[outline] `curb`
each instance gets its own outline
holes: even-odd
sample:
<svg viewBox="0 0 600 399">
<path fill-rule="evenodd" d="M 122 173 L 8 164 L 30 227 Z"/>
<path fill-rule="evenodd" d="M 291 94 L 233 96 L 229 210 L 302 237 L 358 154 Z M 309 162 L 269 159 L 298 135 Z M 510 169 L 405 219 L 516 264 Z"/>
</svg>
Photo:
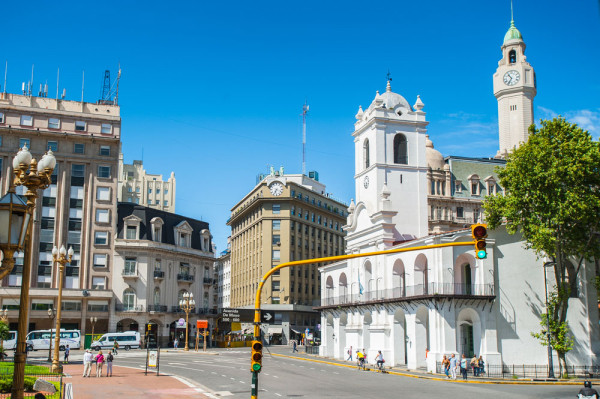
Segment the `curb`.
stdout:
<svg viewBox="0 0 600 399">
<path fill-rule="evenodd" d="M 493 380 L 453 380 L 446 378 L 436 377 L 434 376 L 413 374 L 387 370 L 386 373 L 388 374 L 420 379 L 422 379 L 452 383 L 473 384 L 493 384 L 516 385 L 582 385 L 583 381 L 559 381 L 555 382 L 539 381 L 515 381 Z M 349 368 L 356 368 L 356 365 L 351 365 L 323 360 L 272 353 L 272 356 L 276 356 L 293 359 L 314 362 Z M 378 372 L 376 369 L 368 369 L 368 371 L 374 372 Z"/>
</svg>

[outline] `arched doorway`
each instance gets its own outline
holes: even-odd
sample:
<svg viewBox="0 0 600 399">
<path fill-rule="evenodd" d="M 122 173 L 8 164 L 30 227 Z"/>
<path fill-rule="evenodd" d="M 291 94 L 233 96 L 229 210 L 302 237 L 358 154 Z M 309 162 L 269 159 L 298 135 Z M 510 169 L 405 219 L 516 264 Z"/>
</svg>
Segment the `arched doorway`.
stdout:
<svg viewBox="0 0 600 399">
<path fill-rule="evenodd" d="M 117 322 L 116 328 L 116 332 L 138 331 L 139 331 L 139 324 L 136 320 L 128 318 L 121 320 Z"/>
<path fill-rule="evenodd" d="M 457 340 L 457 349 L 459 352 L 459 356 L 463 354 L 468 358 L 482 354 L 482 333 L 480 317 L 476 310 L 471 308 L 467 308 L 460 311 L 457 318 L 456 328 Z"/>
<path fill-rule="evenodd" d="M 424 306 L 420 306 L 417 310 L 415 321 L 415 337 L 414 337 L 417 365 L 418 368 L 427 367 L 426 358 L 426 352 L 429 347 L 429 310 Z"/>
<path fill-rule="evenodd" d="M 179 342 L 179 348 L 183 348 L 185 344 L 185 335 L 186 331 L 185 324 L 179 326 L 178 319 L 169 324 L 169 341 L 168 346 L 172 347 L 174 342 L 175 338 L 177 338 Z M 187 327 L 189 336 L 191 337 L 192 330 L 191 328 L 191 324 L 188 323 Z"/>
<path fill-rule="evenodd" d="M 476 268 L 475 258 L 469 254 L 464 253 L 457 258 L 454 264 L 454 272 L 453 276 L 454 294 L 461 295 L 472 295 L 474 292 L 474 284 L 476 280 L 475 276 L 476 272 L 475 266 Z"/>
<path fill-rule="evenodd" d="M 407 351 L 406 328 L 406 320 L 404 311 L 398 308 L 394 314 L 394 329 L 393 333 L 394 341 L 394 356 L 393 363 L 395 365 L 403 365 L 407 364 Z"/>
<path fill-rule="evenodd" d="M 424 295 L 428 293 L 428 264 L 427 257 L 423 254 L 419 254 L 415 260 L 414 269 L 414 295 Z"/>
<path fill-rule="evenodd" d="M 397 259 L 394 263 L 392 274 L 392 285 L 393 297 L 396 298 L 404 297 L 406 294 L 406 280 L 404 263 L 401 259 Z"/>
</svg>

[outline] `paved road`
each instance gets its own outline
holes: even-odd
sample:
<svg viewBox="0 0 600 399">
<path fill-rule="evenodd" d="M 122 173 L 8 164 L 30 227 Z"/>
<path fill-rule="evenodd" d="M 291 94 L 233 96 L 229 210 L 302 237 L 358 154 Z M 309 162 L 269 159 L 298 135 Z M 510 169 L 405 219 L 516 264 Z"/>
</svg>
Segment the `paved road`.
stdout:
<svg viewBox="0 0 600 399">
<path fill-rule="evenodd" d="M 275 399 L 284 397 L 309 398 L 420 398 L 438 397 L 451 398 L 478 397 L 507 399 L 543 398 L 574 398 L 580 387 L 574 386 L 538 386 L 483 384 L 461 384 L 452 382 L 427 380 L 377 373 L 359 371 L 355 369 L 301 360 L 270 356 L 266 350 L 262 371 L 259 378 L 259 398 Z M 248 399 L 250 395 L 249 349 L 243 348 L 229 351 L 218 349 L 213 351 L 219 355 L 208 355 L 191 352 L 185 353 L 161 352 L 161 372 L 170 373 L 182 376 L 210 392 L 216 397 L 244 398 Z M 145 353 L 141 351 L 122 352 L 115 358 L 115 365 L 135 367 L 143 367 L 145 360 Z M 269 348 L 275 353 L 289 354 L 289 350 L 285 348 Z"/>
</svg>

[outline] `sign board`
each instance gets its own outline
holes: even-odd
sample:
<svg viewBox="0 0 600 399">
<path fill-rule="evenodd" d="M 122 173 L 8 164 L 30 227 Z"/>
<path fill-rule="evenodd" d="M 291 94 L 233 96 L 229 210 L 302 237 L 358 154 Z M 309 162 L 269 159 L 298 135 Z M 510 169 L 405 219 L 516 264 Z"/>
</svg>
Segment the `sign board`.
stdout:
<svg viewBox="0 0 600 399">
<path fill-rule="evenodd" d="M 176 322 L 176 328 L 185 328 L 186 322 L 185 324 L 185 319 L 181 318 Z"/>
<path fill-rule="evenodd" d="M 229 323 L 233 322 L 237 323 L 242 322 L 249 322 L 249 323 L 254 321 L 254 309 L 238 309 L 228 308 L 222 310 L 222 322 L 229 322 Z"/>
<path fill-rule="evenodd" d="M 274 313 L 273 311 L 265 310 L 261 310 L 261 322 L 264 323 L 268 324 L 272 324 L 274 319 Z"/>
<path fill-rule="evenodd" d="M 197 320 L 197 329 L 204 329 L 208 328 L 208 320 Z"/>
<path fill-rule="evenodd" d="M 158 364 L 158 351 L 152 350 L 150 352 L 149 350 L 148 361 L 148 367 L 152 368 L 156 368 Z"/>
</svg>

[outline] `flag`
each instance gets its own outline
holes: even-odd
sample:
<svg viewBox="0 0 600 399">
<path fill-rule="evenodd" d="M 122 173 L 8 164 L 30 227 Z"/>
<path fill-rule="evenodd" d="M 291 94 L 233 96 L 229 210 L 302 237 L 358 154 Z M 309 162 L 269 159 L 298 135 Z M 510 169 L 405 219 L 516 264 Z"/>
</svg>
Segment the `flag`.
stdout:
<svg viewBox="0 0 600 399">
<path fill-rule="evenodd" d="M 358 275 L 359 291 L 359 295 L 362 295 L 364 290 L 364 289 L 360 281 L 360 272 Z"/>
</svg>

